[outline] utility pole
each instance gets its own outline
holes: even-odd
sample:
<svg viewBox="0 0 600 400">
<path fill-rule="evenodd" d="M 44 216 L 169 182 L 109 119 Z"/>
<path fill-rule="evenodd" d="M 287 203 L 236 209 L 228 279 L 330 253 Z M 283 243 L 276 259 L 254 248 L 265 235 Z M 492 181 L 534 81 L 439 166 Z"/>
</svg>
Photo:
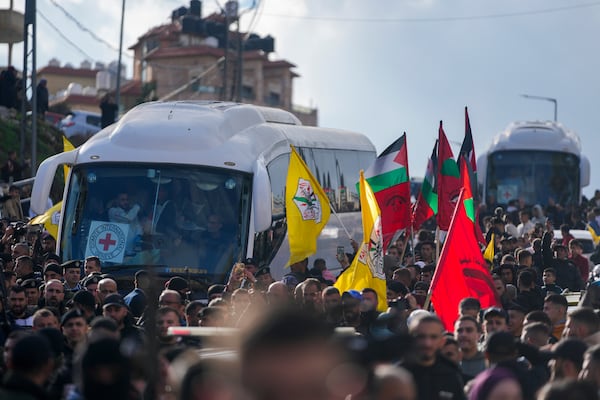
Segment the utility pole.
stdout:
<svg viewBox="0 0 600 400">
<path fill-rule="evenodd" d="M 125 0 L 122 0 L 122 8 L 120 30 L 120 39 L 118 59 L 117 70 L 116 90 L 115 97 L 115 102 L 118 108 L 116 109 L 119 110 L 120 108 L 120 95 L 121 79 L 122 57 L 123 36 L 124 24 Z"/>
</svg>

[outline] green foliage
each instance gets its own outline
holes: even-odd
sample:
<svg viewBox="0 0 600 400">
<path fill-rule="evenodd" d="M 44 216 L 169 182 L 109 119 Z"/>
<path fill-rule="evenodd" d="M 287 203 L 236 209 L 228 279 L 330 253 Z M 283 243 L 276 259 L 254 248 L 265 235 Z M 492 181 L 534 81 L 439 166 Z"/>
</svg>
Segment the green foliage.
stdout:
<svg viewBox="0 0 600 400">
<path fill-rule="evenodd" d="M 47 123 L 42 119 L 38 119 L 37 126 L 37 165 L 45 159 L 53 155 L 63 151 L 62 134 L 57 128 Z M 14 118 L 0 119 L 0 165 L 6 161 L 7 157 L 7 152 L 13 150 L 20 154 L 21 128 L 20 113 Z M 31 123 L 30 119 L 26 121 L 25 134 L 25 145 L 23 151 L 23 160 L 31 160 L 31 135 L 32 137 Z M 64 179 L 62 170 L 59 170 L 54 182 L 52 192 L 52 197 L 54 201 L 62 197 L 62 191 L 64 187 Z M 24 179 L 31 176 L 31 170 L 24 171 Z"/>
</svg>

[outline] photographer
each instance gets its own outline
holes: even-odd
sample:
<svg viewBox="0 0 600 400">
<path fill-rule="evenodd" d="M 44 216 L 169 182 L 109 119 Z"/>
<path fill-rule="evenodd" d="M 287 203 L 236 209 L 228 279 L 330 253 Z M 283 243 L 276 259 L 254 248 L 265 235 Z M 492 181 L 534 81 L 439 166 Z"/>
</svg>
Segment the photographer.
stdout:
<svg viewBox="0 0 600 400">
<path fill-rule="evenodd" d="M 23 211 L 21 205 L 21 201 L 20 197 L 21 193 L 19 187 L 12 185 L 14 186 L 10 186 L 8 195 L 1 197 L 0 200 L 3 204 L 3 216 L 11 221 L 24 221 L 24 216 Z"/>
</svg>

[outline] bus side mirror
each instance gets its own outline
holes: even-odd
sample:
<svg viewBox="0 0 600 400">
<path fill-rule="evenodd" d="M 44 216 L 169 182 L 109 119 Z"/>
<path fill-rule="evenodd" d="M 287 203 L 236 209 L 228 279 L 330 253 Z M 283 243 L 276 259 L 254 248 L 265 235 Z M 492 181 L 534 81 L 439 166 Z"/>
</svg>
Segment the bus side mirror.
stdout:
<svg viewBox="0 0 600 400">
<path fill-rule="evenodd" d="M 37 171 L 31 195 L 30 206 L 33 211 L 37 214 L 41 214 L 45 212 L 47 207 L 47 202 L 56 171 L 59 166 L 65 164 L 71 165 L 75 162 L 78 152 L 76 151 L 69 151 L 67 152 L 59 153 L 44 160 L 40 165 Z"/>
<path fill-rule="evenodd" d="M 253 168 L 253 183 L 252 192 L 254 219 L 254 228 L 255 232 L 261 232 L 271 228 L 272 217 L 271 198 L 272 200 L 271 186 L 269 176 L 266 167 L 261 163 L 263 162 L 256 161 Z"/>
<path fill-rule="evenodd" d="M 580 157 L 580 185 L 581 187 L 585 187 L 589 185 L 590 183 L 590 175 L 591 171 L 590 167 L 590 163 L 588 159 L 585 155 L 581 154 Z"/>
</svg>

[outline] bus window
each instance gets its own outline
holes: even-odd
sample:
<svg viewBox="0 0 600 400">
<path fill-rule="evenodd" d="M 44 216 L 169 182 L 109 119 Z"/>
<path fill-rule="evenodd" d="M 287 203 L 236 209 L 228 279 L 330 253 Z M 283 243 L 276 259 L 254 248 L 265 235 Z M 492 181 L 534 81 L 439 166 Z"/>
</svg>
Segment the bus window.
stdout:
<svg viewBox="0 0 600 400">
<path fill-rule="evenodd" d="M 63 219 L 71 229 L 65 231 L 60 241 L 64 259 L 82 259 L 91 255 L 98 256 L 105 266 L 168 266 L 169 271 L 183 270 L 189 267 L 191 273 L 206 275 L 212 281 L 221 281 L 233 262 L 244 257 L 244 245 L 247 241 L 250 206 L 250 174 L 205 167 L 132 164 L 115 166 L 108 164 L 78 165 L 73 172 Z"/>
</svg>

